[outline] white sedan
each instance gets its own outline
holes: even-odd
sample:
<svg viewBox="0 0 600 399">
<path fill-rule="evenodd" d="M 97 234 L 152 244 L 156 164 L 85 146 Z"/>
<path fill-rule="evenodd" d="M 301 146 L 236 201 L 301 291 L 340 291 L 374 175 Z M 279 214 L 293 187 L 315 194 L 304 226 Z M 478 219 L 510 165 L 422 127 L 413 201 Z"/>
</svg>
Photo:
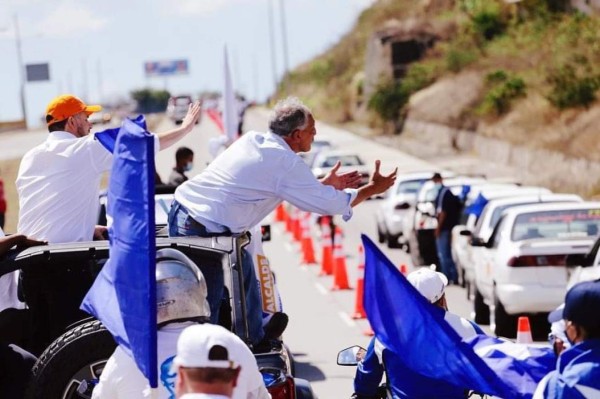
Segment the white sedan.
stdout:
<svg viewBox="0 0 600 399">
<path fill-rule="evenodd" d="M 587 253 L 592 246 L 595 238 L 600 230 L 600 202 L 585 202 L 581 203 L 561 203 L 539 204 L 515 207 L 505 211 L 487 243 L 472 243 L 484 247 L 475 266 L 475 287 L 483 302 L 493 311 L 492 327 L 498 336 L 512 337 L 516 336 L 517 316 L 524 314 L 539 314 L 543 317 L 562 303 L 566 292 L 567 280 L 566 259 L 567 255 Z M 547 331 L 547 325 L 539 330 L 534 323 L 533 333 L 539 337 Z"/>
<path fill-rule="evenodd" d="M 340 174 L 353 171 L 357 171 L 361 175 L 360 186 L 365 185 L 369 182 L 370 176 L 368 167 L 357 154 L 350 152 L 339 150 L 328 151 L 324 150 L 318 153 L 314 161 L 312 170 L 314 175 L 319 179 L 325 177 L 338 161 L 342 164 L 338 172 Z"/>
</svg>

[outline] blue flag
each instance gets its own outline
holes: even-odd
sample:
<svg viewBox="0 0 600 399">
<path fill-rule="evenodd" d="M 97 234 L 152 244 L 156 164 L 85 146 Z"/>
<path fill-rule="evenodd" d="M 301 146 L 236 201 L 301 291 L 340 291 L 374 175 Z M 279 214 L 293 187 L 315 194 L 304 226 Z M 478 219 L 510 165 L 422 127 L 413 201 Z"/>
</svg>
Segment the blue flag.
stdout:
<svg viewBox="0 0 600 399">
<path fill-rule="evenodd" d="M 466 208 L 465 211 L 466 214 L 472 214 L 476 216 L 478 219 L 481 215 L 483 211 L 483 210 L 489 201 L 480 193 L 473 202 L 473 203 Z"/>
<path fill-rule="evenodd" d="M 398 355 L 408 368 L 427 377 L 444 381 L 458 387 L 504 398 L 531 398 L 537 384 L 542 377 L 553 369 L 555 358 L 546 350 L 540 349 L 540 352 L 532 353 L 533 359 L 523 356 L 514 356 L 508 351 L 497 350 L 494 345 L 518 345 L 481 335 L 465 342 L 452 327 L 444 320 L 444 313 L 427 301 L 392 264 L 370 239 L 364 235 L 362 237 L 366 260 L 365 264 L 364 305 L 368 319 L 378 339 L 385 347 Z M 392 369 L 387 373 L 395 373 Z"/>
<path fill-rule="evenodd" d="M 157 387 L 157 341 L 155 261 L 154 158 L 154 137 L 147 132 L 143 118 L 139 120 L 125 120 L 120 129 L 113 144 L 113 163 L 108 192 L 108 218 L 113 221 L 109 230 L 110 244 L 109 259 L 84 299 L 81 308 L 99 319 L 111 333 L 119 345 L 134 359 L 142 373 L 148 378 L 151 387 Z"/>
</svg>

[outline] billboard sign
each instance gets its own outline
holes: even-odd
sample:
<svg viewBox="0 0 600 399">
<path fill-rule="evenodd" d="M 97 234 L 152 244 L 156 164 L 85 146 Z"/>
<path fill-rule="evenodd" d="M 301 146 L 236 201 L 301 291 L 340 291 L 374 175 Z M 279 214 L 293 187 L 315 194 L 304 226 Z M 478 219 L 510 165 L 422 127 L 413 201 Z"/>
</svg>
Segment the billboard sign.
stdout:
<svg viewBox="0 0 600 399">
<path fill-rule="evenodd" d="M 26 70 L 26 78 L 27 82 L 48 81 L 50 80 L 49 67 L 49 63 L 44 63 L 40 64 L 28 64 L 25 66 Z"/>
<path fill-rule="evenodd" d="M 165 76 L 187 74 L 189 73 L 188 64 L 188 60 L 165 60 L 161 61 L 157 61 L 145 62 L 144 65 L 145 74 L 149 77 L 154 76 Z"/>
</svg>

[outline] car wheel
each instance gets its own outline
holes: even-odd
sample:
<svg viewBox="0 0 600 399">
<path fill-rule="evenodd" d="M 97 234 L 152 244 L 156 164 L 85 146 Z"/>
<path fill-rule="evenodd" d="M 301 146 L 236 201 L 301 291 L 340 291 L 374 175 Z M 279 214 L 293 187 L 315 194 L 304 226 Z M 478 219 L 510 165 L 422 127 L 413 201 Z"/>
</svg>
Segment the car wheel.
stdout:
<svg viewBox="0 0 600 399">
<path fill-rule="evenodd" d="M 101 373 L 108 359 L 112 354 L 117 346 L 112 336 L 99 321 L 95 320 L 78 326 L 68 331 L 54 341 L 44 352 L 33 367 L 31 380 L 27 397 L 32 399 L 53 398 L 68 399 L 81 397 L 77 392 L 82 381 L 98 380 Z"/>
<path fill-rule="evenodd" d="M 494 313 L 495 321 L 495 328 L 494 332 L 496 336 L 510 338 L 516 338 L 517 322 L 517 316 L 509 315 L 500 301 L 496 297 L 495 302 L 495 309 Z"/>
<path fill-rule="evenodd" d="M 475 323 L 482 325 L 490 325 L 490 308 L 485 303 L 483 297 L 477 288 L 475 286 L 474 310 L 475 315 L 474 319 Z"/>
<path fill-rule="evenodd" d="M 380 243 L 384 243 L 386 238 L 384 234 L 378 226 L 377 230 L 378 242 Z"/>
<path fill-rule="evenodd" d="M 398 236 L 388 234 L 386 238 L 387 238 L 387 244 L 388 248 L 399 248 L 400 246 L 398 240 Z"/>
</svg>

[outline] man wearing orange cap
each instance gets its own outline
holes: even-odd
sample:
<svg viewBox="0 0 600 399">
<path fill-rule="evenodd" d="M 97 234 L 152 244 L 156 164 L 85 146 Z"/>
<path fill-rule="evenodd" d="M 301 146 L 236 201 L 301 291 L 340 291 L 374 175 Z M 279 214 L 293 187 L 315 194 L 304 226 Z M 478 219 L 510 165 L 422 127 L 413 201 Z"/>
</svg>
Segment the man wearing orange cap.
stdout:
<svg viewBox="0 0 600 399">
<path fill-rule="evenodd" d="M 30 237 L 50 243 L 60 243 L 86 241 L 101 237 L 106 230 L 104 226 L 96 226 L 101 175 L 111 169 L 113 155 L 96 139 L 95 134 L 89 135 L 92 125 L 87 119 L 92 113 L 101 111 L 102 107 L 98 105 L 88 105 L 74 95 L 61 95 L 50 102 L 46 110 L 46 118 L 49 134 L 45 141 L 28 151 L 22 158 L 16 182 L 19 197 L 20 211 L 17 231 Z M 51 325 L 69 324 L 79 319 L 79 309 L 69 309 L 78 305 L 91 283 L 91 277 L 82 271 L 80 265 L 65 265 L 65 268 L 48 270 L 29 270 L 22 275 L 24 294 L 34 317 L 54 317 L 65 319 Z M 200 114 L 201 108 L 199 102 L 191 105 L 181 125 L 172 130 L 155 135 L 155 152 L 168 147 L 191 132 Z M 51 308 L 60 308 L 56 315 L 52 315 Z M 47 342 L 39 342 L 42 350 Z M 57 332 L 48 332 L 49 337 Z"/>
</svg>

